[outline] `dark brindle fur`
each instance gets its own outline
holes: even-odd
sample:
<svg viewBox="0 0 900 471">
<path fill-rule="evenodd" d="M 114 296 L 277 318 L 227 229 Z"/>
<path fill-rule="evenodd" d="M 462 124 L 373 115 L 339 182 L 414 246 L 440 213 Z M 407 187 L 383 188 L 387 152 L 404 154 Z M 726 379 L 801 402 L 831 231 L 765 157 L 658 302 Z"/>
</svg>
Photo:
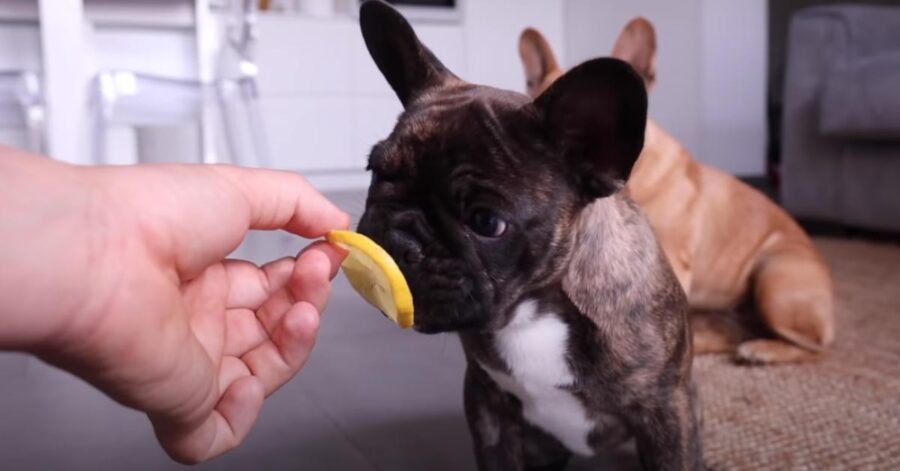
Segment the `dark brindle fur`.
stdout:
<svg viewBox="0 0 900 471">
<path fill-rule="evenodd" d="M 592 425 L 586 441 L 596 451 L 629 435 L 636 437 L 641 462 L 646 469 L 702 469 L 695 396 L 690 377 L 691 354 L 684 296 L 642 213 L 620 190 L 642 148 L 646 113 L 646 91 L 641 80 L 626 63 L 613 59 L 598 59 L 574 68 L 534 102 L 522 94 L 469 84 L 454 76 L 420 43 L 406 20 L 382 2 L 367 2 L 360 11 L 363 34 L 372 57 L 406 108 L 391 135 L 373 147 L 369 160 L 372 182 L 359 230 L 381 244 L 397 260 L 410 285 L 415 303 L 416 329 L 425 333 L 459 331 L 469 364 L 465 383 L 465 404 L 480 470 L 556 469 L 563 467 L 572 453 L 560 440 L 524 418 L 520 399 L 500 388 L 486 370 L 509 372 L 511 367 L 497 351 L 496 336 L 526 299 L 538 307 L 534 316 L 552 316 L 565 326 L 565 365 L 575 380 L 558 388 L 576 398 Z"/>
</svg>

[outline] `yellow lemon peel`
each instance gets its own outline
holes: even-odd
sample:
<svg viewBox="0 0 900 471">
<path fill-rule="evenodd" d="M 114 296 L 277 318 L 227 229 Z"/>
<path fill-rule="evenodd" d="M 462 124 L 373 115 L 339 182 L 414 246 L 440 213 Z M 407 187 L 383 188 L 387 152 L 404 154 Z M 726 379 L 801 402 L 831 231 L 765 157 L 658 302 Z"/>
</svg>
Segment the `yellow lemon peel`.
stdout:
<svg viewBox="0 0 900 471">
<path fill-rule="evenodd" d="M 369 303 L 380 310 L 388 317 L 403 328 L 411 327 L 414 323 L 413 298 L 407 283 L 397 264 L 385 250 L 365 235 L 352 231 L 337 230 L 329 232 L 326 236 L 327 241 L 349 252 L 342 265 L 342 270 L 355 290 Z"/>
</svg>

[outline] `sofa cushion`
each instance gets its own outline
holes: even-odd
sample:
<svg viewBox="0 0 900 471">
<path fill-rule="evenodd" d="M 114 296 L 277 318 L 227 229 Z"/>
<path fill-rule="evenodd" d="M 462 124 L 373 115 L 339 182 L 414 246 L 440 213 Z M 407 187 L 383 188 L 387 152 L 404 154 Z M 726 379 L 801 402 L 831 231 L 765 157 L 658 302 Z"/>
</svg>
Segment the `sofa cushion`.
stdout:
<svg viewBox="0 0 900 471">
<path fill-rule="evenodd" d="M 850 139 L 900 141 L 900 49 L 859 58 L 845 65 L 834 67 L 826 79 L 821 100 L 819 128 L 825 136 Z"/>
</svg>

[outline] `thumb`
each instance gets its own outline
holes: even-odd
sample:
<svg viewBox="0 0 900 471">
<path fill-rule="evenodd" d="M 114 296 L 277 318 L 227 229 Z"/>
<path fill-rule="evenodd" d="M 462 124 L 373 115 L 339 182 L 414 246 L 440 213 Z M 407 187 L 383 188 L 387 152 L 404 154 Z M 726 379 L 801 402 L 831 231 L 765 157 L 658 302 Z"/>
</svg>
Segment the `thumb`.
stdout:
<svg viewBox="0 0 900 471">
<path fill-rule="evenodd" d="M 330 230 L 348 228 L 350 223 L 350 217 L 321 194 L 301 175 L 289 172 L 260 169 L 252 169 L 223 165 L 213 167 L 216 171 L 230 180 L 241 192 L 248 203 L 250 214 L 250 228 L 263 230 L 282 229 L 300 236 L 310 238 L 322 237 Z"/>
</svg>

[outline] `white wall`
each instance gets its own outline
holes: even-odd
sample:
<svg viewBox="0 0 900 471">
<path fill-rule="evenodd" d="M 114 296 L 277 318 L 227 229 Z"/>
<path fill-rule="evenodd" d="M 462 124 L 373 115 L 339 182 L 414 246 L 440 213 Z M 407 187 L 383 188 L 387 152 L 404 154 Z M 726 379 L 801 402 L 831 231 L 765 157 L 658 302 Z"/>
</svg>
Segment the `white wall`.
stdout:
<svg viewBox="0 0 900 471">
<path fill-rule="evenodd" d="M 650 96 L 650 114 L 700 160 L 738 175 L 758 175 L 764 173 L 765 145 L 766 2 L 758 0 L 734 1 L 712 0 L 565 0 L 565 64 L 571 67 L 587 59 L 609 54 L 620 31 L 632 17 L 645 16 L 656 25 L 658 45 L 657 84 Z"/>
<path fill-rule="evenodd" d="M 645 15 L 656 24 L 659 37 L 658 84 L 651 96 L 651 114 L 701 160 L 739 174 L 762 174 L 765 130 L 764 118 L 765 68 L 765 1 L 679 0 L 466 0 L 460 22 L 413 22 L 425 43 L 459 76 L 472 82 L 522 91 L 524 79 L 517 52 L 518 33 L 526 26 L 536 26 L 550 39 L 564 65 L 571 66 L 586 59 L 608 54 L 619 31 L 631 17 Z M 365 185 L 367 181 L 362 169 L 369 146 L 389 132 L 401 107 L 368 57 L 354 18 L 313 19 L 296 16 L 263 15 L 259 48 L 263 113 L 276 166 L 324 175 L 333 173 L 332 186 Z M 41 68 L 37 28 L 3 27 L 0 33 L 0 65 Z M 130 51 L 152 49 L 149 42 L 122 36 L 112 39 L 99 32 L 91 40 L 111 46 L 84 61 L 140 68 L 146 54 L 134 55 Z M 178 69 L 181 46 L 163 45 L 154 48 L 165 56 L 153 64 L 154 69 Z"/>
<path fill-rule="evenodd" d="M 346 17 L 322 19 L 272 15 L 262 17 L 260 34 L 259 55 L 262 105 L 272 153 L 277 167 L 304 171 L 317 186 L 324 189 L 368 185 L 368 177 L 363 170 L 368 153 L 372 145 L 389 134 L 402 110 L 399 102 L 369 57 L 355 19 Z M 522 91 L 524 81 L 517 51 L 518 34 L 527 26 L 540 27 L 555 42 L 563 43 L 563 0 L 519 0 L 512 9 L 509 0 L 469 0 L 464 3 L 462 20 L 455 22 L 413 21 L 413 26 L 420 38 L 450 70 L 466 81 Z"/>
<path fill-rule="evenodd" d="M 765 108 L 766 102 L 767 44 L 767 1 L 738 1 L 702 0 L 702 93 L 703 101 L 702 116 L 703 146 L 698 158 L 738 175 L 761 175 L 765 173 L 766 125 Z"/>
<path fill-rule="evenodd" d="M 566 46 L 565 63 L 570 67 L 591 58 L 609 55 L 616 39 L 627 22 L 635 16 L 645 16 L 656 25 L 658 39 L 657 84 L 650 96 L 650 115 L 678 138 L 687 148 L 696 154 L 702 149 L 701 47 L 701 0 L 634 0 L 625 2 L 618 0 L 566 0 Z"/>
<path fill-rule="evenodd" d="M 563 0 L 518 0 L 513 3 L 508 0 L 468 0 L 465 4 L 465 22 L 463 26 L 466 40 L 467 73 L 463 78 L 471 82 L 524 92 L 525 81 L 518 53 L 518 37 L 522 30 L 529 26 L 539 28 L 562 52 L 565 44 L 565 22 Z"/>
</svg>

